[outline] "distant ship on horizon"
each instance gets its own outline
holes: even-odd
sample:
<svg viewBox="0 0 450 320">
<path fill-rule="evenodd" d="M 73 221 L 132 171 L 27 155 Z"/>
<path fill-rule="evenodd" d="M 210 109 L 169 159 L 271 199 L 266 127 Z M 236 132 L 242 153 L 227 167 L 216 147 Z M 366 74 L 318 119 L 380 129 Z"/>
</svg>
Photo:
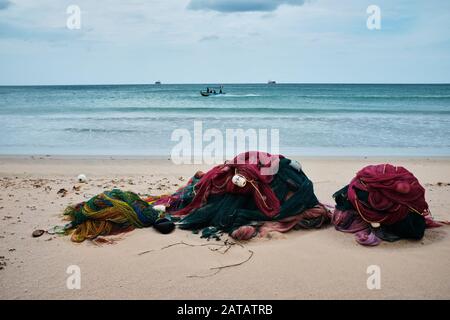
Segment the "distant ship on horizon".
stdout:
<svg viewBox="0 0 450 320">
<path fill-rule="evenodd" d="M 271 85 L 276 84 L 276 81 L 274 80 L 269 80 L 267 83 Z"/>
<path fill-rule="evenodd" d="M 161 81 L 155 81 L 155 83 L 153 84 L 157 85 L 161 85 L 162 84 Z"/>
</svg>

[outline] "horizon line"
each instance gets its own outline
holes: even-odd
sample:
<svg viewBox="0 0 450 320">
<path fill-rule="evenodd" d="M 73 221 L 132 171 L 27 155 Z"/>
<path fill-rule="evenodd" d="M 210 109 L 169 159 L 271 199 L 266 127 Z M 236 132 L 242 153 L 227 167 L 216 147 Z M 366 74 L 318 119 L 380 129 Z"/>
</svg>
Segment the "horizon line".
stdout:
<svg viewBox="0 0 450 320">
<path fill-rule="evenodd" d="M 263 84 L 274 86 L 279 85 L 349 85 L 450 85 L 450 82 L 362 82 L 358 83 L 354 82 L 277 82 L 274 84 L 269 84 L 266 82 L 191 82 L 182 82 L 178 83 L 174 82 L 161 82 L 161 84 L 149 83 L 103 83 L 81 84 L 0 84 L 0 87 L 36 87 L 43 86 L 41 87 L 60 86 L 128 86 L 136 85 L 135 86 L 143 85 L 141 86 L 152 85 L 158 86 L 163 85 L 209 85 L 213 84 L 228 85 Z"/>
</svg>

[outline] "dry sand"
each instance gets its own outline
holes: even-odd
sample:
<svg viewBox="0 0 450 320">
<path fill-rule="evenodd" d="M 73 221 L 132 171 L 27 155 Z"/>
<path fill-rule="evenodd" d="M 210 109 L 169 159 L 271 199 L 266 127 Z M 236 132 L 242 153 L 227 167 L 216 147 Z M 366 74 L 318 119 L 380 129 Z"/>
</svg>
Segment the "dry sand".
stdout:
<svg viewBox="0 0 450 320">
<path fill-rule="evenodd" d="M 293 231 L 286 234 L 273 234 L 271 239 L 254 239 L 239 246 L 232 246 L 226 253 L 210 250 L 216 246 L 194 246 L 177 245 L 160 249 L 181 241 L 191 244 L 209 243 L 188 231 L 177 230 L 169 235 L 161 235 L 151 228 L 137 230 L 121 235 L 116 244 L 98 246 L 90 242 L 75 244 L 66 237 L 45 234 L 38 238 L 31 238 L 32 230 L 62 225 L 61 214 L 66 205 L 84 200 L 106 189 L 117 187 L 145 194 L 159 194 L 177 189 L 198 169 L 206 169 L 210 166 L 177 166 L 167 159 L 84 158 L 42 157 L 12 157 L 2 156 L 0 163 L 0 299 L 106 299 L 305 299 L 428 298 L 450 299 L 450 244 L 449 227 L 427 230 L 423 241 L 400 241 L 371 248 L 358 245 L 352 235 L 338 232 L 331 227 L 309 231 Z M 314 182 L 316 194 L 323 202 L 332 203 L 331 194 L 350 180 L 358 169 L 367 164 L 386 162 L 405 166 L 415 174 L 426 188 L 426 195 L 433 215 L 438 219 L 450 220 L 450 159 L 426 158 L 404 159 L 372 158 L 299 158 L 305 172 Z M 368 290 L 366 269 L 369 265 L 378 265 L 381 269 L 381 290 Z M 81 271 L 81 289 L 70 290 L 66 288 L 67 268 L 71 265 L 78 265 Z M 254 253 L 249 261 L 239 266 L 223 269 L 216 274 L 210 268 L 242 262 L 249 257 L 250 251 Z M 76 178 L 79 173 L 87 174 L 88 184 L 78 184 Z M 65 198 L 56 194 L 62 187 L 69 191 Z M 73 190 L 73 186 L 81 186 L 79 191 Z"/>
</svg>

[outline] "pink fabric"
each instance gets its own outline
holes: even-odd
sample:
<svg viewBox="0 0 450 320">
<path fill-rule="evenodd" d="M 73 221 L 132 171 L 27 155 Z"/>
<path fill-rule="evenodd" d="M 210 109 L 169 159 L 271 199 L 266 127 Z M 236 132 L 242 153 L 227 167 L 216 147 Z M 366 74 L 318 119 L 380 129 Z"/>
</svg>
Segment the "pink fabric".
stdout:
<svg viewBox="0 0 450 320">
<path fill-rule="evenodd" d="M 450 222 L 448 221 L 439 221 L 433 220 L 433 219 L 430 214 L 426 215 L 425 216 L 426 228 L 433 228 L 440 227 L 444 225 L 450 225 Z"/>
<path fill-rule="evenodd" d="M 233 231 L 231 235 L 234 239 L 241 240 L 247 240 L 253 237 L 258 233 L 262 237 L 266 236 L 269 232 L 273 231 L 282 232 L 287 232 L 289 231 L 298 225 L 302 227 L 302 222 L 309 220 L 318 218 L 323 217 L 320 223 L 314 226 L 314 227 L 318 228 L 329 221 L 330 213 L 328 209 L 323 205 L 320 204 L 312 208 L 304 211 L 294 216 L 288 217 L 280 220 L 274 221 L 266 221 L 260 226 L 258 230 L 252 226 L 242 226 L 234 231 Z"/>
<path fill-rule="evenodd" d="M 372 222 L 381 222 L 388 225 L 403 220 L 412 208 L 420 214 L 425 214 L 428 210 L 428 205 L 425 200 L 425 190 L 420 184 L 415 176 L 405 168 L 388 164 L 381 164 L 367 166 L 358 172 L 356 176 L 350 183 L 348 191 L 348 198 L 356 210 L 362 215 L 365 220 Z M 367 191 L 369 195 L 367 204 L 360 200 L 357 196 L 356 189 Z"/>
<path fill-rule="evenodd" d="M 265 175 L 262 171 L 263 168 L 267 169 L 271 167 L 278 166 L 279 160 L 284 156 L 278 155 L 271 155 L 267 153 L 259 152 L 246 152 L 235 157 L 232 161 L 228 161 L 221 165 L 216 166 L 203 175 L 201 179 L 196 186 L 196 194 L 191 203 L 184 208 L 171 213 L 178 216 L 188 215 L 192 210 L 202 207 L 207 201 L 209 195 L 229 193 L 242 194 L 252 194 L 257 207 L 268 217 L 273 217 L 279 213 L 280 207 L 279 201 L 269 185 L 273 178 L 273 175 Z M 243 176 L 247 179 L 247 184 L 243 187 L 238 187 L 232 181 L 232 177 L 237 173 Z"/>
<path fill-rule="evenodd" d="M 242 226 L 232 232 L 231 237 L 238 240 L 248 240 L 255 236 L 257 232 L 256 233 L 256 228 L 252 226 Z"/>
<path fill-rule="evenodd" d="M 286 232 L 290 230 L 303 221 L 317 218 L 322 217 L 323 219 L 320 224 L 315 226 L 315 227 L 319 228 L 325 222 L 329 221 L 329 212 L 324 205 L 318 205 L 314 207 L 306 210 L 294 216 L 292 216 L 276 221 L 267 221 L 259 228 L 259 232 L 260 236 L 264 236 L 271 231 Z"/>
</svg>

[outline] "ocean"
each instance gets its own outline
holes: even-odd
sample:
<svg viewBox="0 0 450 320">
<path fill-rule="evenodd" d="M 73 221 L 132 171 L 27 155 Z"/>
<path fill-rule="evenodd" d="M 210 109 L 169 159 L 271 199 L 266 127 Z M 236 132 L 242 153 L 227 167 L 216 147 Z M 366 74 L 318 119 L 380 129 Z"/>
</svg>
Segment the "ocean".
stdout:
<svg viewBox="0 0 450 320">
<path fill-rule="evenodd" d="M 199 92 L 207 86 L 202 84 L 163 84 L 159 85 L 97 85 L 75 86 L 0 86 L 0 154 L 9 155 L 81 155 L 168 156 L 178 142 L 170 140 L 175 129 L 185 129 L 193 133 L 195 121 L 201 121 L 204 130 L 214 128 L 225 134 L 226 129 L 266 129 L 279 131 L 279 151 L 284 155 L 332 156 L 450 156 L 450 85 L 444 84 L 429 85 L 353 84 L 224 84 L 225 95 L 202 97 Z"/>
</svg>

